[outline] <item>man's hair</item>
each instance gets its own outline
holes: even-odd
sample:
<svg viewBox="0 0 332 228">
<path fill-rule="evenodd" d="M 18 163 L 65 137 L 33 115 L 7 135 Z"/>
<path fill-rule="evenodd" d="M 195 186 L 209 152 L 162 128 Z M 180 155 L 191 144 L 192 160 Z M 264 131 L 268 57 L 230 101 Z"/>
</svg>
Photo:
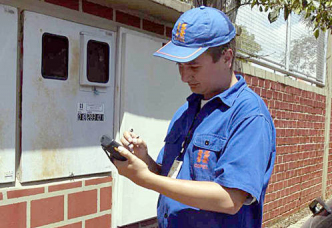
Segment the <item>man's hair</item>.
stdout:
<svg viewBox="0 0 332 228">
<path fill-rule="evenodd" d="M 233 53 L 232 67 L 232 69 L 234 64 L 236 52 L 236 42 L 234 37 L 230 42 L 227 43 L 220 46 L 212 47 L 211 47 L 205 52 L 211 56 L 214 63 L 218 62 L 223 54 L 224 54 L 225 50 L 230 49 L 232 49 Z"/>
</svg>

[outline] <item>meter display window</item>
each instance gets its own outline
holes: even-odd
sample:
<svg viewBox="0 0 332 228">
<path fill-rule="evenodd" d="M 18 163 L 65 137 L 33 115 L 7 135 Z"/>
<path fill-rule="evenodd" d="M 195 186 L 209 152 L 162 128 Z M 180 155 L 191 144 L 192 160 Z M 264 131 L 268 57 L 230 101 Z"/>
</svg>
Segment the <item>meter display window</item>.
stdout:
<svg viewBox="0 0 332 228">
<path fill-rule="evenodd" d="M 87 44 L 87 77 L 88 81 L 98 83 L 107 83 L 109 80 L 109 67 L 110 49 L 108 44 L 104 42 L 101 42 L 93 40 L 89 40 Z"/>
<path fill-rule="evenodd" d="M 45 78 L 51 79 L 66 80 L 68 77 L 68 62 L 69 42 L 67 37 L 46 33 L 44 33 L 42 39 L 42 76 Z"/>
</svg>

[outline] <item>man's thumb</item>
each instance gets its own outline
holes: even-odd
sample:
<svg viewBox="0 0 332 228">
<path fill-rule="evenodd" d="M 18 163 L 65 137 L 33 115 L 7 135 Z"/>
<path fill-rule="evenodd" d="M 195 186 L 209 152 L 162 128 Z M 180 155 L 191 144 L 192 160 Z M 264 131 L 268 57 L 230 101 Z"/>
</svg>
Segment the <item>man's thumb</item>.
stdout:
<svg viewBox="0 0 332 228">
<path fill-rule="evenodd" d="M 116 149 L 118 149 L 118 151 L 120 154 L 121 155 L 126 158 L 127 158 L 127 160 L 131 161 L 133 159 L 134 155 L 125 148 L 121 146 L 120 146 Z"/>
</svg>

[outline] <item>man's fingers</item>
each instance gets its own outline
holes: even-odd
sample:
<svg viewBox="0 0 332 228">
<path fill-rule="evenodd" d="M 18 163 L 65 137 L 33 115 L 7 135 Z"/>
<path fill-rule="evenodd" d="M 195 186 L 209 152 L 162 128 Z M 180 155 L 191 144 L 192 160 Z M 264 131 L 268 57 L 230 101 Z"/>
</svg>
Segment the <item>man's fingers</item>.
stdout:
<svg viewBox="0 0 332 228">
<path fill-rule="evenodd" d="M 133 139 L 137 138 L 137 134 L 131 131 L 125 131 L 123 134 L 124 138 L 129 142 L 132 142 Z"/>
<path fill-rule="evenodd" d="M 139 144 L 139 140 L 138 142 L 139 138 L 140 140 L 139 136 L 137 136 L 133 138 L 133 144 Z"/>
<path fill-rule="evenodd" d="M 123 138 L 125 140 L 129 143 L 132 143 L 133 138 L 130 132 L 126 131 L 123 133 L 123 136 L 121 140 L 121 142 Z M 124 145 L 128 145 L 126 144 L 128 143 L 124 144 Z"/>
<path fill-rule="evenodd" d="M 128 161 L 132 161 L 135 157 L 132 153 L 125 148 L 121 146 L 118 147 L 118 151 L 123 157 L 127 158 Z"/>
<path fill-rule="evenodd" d="M 130 148 L 131 150 L 132 148 L 132 146 L 129 146 L 133 144 L 129 142 L 126 138 L 122 137 L 120 140 L 122 144 L 123 145 Z"/>
<path fill-rule="evenodd" d="M 140 147 L 141 148 L 146 148 L 147 146 L 145 142 L 142 138 L 137 138 L 137 140 L 136 145 Z"/>
<path fill-rule="evenodd" d="M 130 132 L 132 138 L 130 139 L 132 140 L 131 143 L 136 145 L 138 142 L 139 136 L 136 134 L 132 132 Z"/>
<path fill-rule="evenodd" d="M 134 140 L 138 137 L 136 133 L 135 134 L 133 129 L 129 129 L 131 130 L 128 132 L 129 131 L 125 132 L 127 137 L 131 137 L 131 140 L 130 138 L 129 142 L 133 142 L 131 141 Z"/>
<path fill-rule="evenodd" d="M 131 130 L 132 131 L 125 131 L 123 134 L 123 136 L 121 140 L 122 144 L 127 147 L 131 149 L 133 149 L 134 145 L 136 145 L 143 141 L 141 140 L 142 141 L 138 141 L 139 137 L 138 135 Z"/>
</svg>

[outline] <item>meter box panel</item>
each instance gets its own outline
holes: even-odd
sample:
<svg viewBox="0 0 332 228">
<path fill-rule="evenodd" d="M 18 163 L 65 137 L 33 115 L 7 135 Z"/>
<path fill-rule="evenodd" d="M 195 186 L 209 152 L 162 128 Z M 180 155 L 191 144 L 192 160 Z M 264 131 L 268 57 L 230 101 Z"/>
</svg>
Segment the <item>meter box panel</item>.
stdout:
<svg viewBox="0 0 332 228">
<path fill-rule="evenodd" d="M 22 153 L 20 169 L 20 182 L 26 182 L 106 172 L 112 171 L 112 165 L 100 146 L 100 137 L 105 134 L 113 137 L 114 87 L 114 47 L 115 32 L 108 31 L 31 12 L 24 12 L 23 48 L 24 50 L 23 59 L 22 112 Z M 87 80 L 81 83 L 81 71 L 88 68 Z M 90 52 L 85 54 L 87 61 L 83 62 L 82 54 L 84 50 Z M 88 34 L 88 39 L 82 39 L 82 34 Z"/>
<path fill-rule="evenodd" d="M 187 85 L 181 82 L 177 66 L 174 62 L 169 61 L 153 56 L 153 53 L 161 47 L 166 40 L 161 39 L 138 32 L 122 28 L 119 31 L 120 48 L 120 56 L 118 56 L 121 62 L 120 73 L 117 77 L 121 79 L 120 121 L 120 134 L 132 128 L 141 137 L 148 143 L 149 153 L 155 160 L 163 145 L 169 123 L 173 115 L 180 106 L 186 101 L 186 97 L 191 93 Z M 156 207 L 158 195 L 154 192 L 142 188 L 137 186 L 127 179 L 120 176 L 118 182 L 117 204 L 118 208 L 114 210 L 119 212 L 118 225 L 121 226 L 151 218 L 156 216 Z M 141 208 L 147 208 L 142 211 Z"/>
<path fill-rule="evenodd" d="M 0 177 L 0 183 L 7 183 L 15 181 L 15 146 L 16 110 L 16 106 L 17 58 L 18 22 L 17 9 L 10 6 L 0 5 L 0 29 L 1 33 L 0 38 L 0 93 L 1 100 L 0 105 Z"/>
</svg>

